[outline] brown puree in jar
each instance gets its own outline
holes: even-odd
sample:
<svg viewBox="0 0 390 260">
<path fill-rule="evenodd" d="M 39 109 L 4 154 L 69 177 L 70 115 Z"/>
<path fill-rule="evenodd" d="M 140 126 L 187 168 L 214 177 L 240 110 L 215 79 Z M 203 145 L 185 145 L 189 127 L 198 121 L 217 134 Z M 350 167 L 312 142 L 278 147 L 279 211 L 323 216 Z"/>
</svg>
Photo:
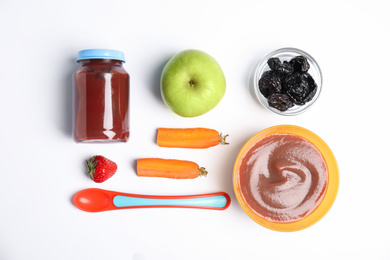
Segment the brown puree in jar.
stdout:
<svg viewBox="0 0 390 260">
<path fill-rule="evenodd" d="M 247 153 L 244 157 L 239 170 L 239 182 L 244 199 L 250 208 L 263 218 L 269 221 L 285 223 L 297 221 L 304 218 L 314 211 L 319 205 L 324 197 L 328 182 L 328 172 L 326 164 L 322 155 L 318 149 L 310 142 L 304 138 L 294 134 L 273 134 L 264 138 L 255 144 Z"/>
</svg>

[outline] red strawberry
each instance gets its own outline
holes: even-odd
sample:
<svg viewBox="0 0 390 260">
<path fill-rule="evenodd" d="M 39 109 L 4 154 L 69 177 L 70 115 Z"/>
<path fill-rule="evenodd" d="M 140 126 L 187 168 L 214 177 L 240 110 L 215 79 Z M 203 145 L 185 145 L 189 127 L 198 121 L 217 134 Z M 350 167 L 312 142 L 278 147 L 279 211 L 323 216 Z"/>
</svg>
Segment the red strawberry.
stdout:
<svg viewBox="0 0 390 260">
<path fill-rule="evenodd" d="M 88 173 L 91 178 L 94 182 L 100 183 L 105 181 L 114 175 L 117 170 L 117 164 L 114 162 L 102 156 L 99 155 L 91 157 L 87 162 L 88 168 Z"/>
</svg>

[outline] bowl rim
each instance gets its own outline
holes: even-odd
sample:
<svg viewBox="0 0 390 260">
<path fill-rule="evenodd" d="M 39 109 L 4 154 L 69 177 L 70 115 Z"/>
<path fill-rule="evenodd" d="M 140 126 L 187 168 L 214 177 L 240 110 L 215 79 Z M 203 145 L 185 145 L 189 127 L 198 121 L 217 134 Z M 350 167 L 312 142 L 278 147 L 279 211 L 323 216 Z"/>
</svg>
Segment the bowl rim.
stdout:
<svg viewBox="0 0 390 260">
<path fill-rule="evenodd" d="M 261 104 L 268 110 L 282 116 L 293 116 L 298 115 L 310 109 L 318 99 L 321 93 L 323 84 L 323 78 L 321 69 L 316 60 L 309 54 L 303 50 L 291 47 L 285 47 L 273 51 L 268 54 L 259 61 L 256 65 L 253 78 L 253 84 L 256 97 Z M 268 66 L 267 62 L 269 58 L 281 56 L 286 53 L 291 53 L 292 58 L 294 56 L 301 55 L 305 56 L 308 60 L 310 64 L 309 72 L 312 77 L 314 73 L 310 73 L 310 70 L 315 70 L 318 75 L 318 79 L 316 79 L 317 91 L 313 99 L 302 106 L 295 105 L 294 107 L 282 112 L 274 108 L 269 106 L 266 98 L 262 94 L 259 89 L 258 84 L 262 74 L 267 70 L 265 70 Z"/>
<path fill-rule="evenodd" d="M 309 227 L 316 223 L 325 216 L 332 206 L 337 196 L 339 185 L 339 172 L 337 162 L 335 157 L 328 145 L 316 134 L 302 127 L 291 125 L 277 125 L 265 129 L 257 133 L 246 142 L 240 151 L 235 162 L 233 172 L 233 186 L 236 197 L 241 207 L 248 216 L 257 223 L 266 228 L 276 231 L 289 232 L 301 230 Z M 253 146 L 255 144 L 262 139 L 268 136 L 280 133 L 294 134 L 304 138 L 317 147 L 321 153 L 325 161 L 328 171 L 328 185 L 321 203 L 311 214 L 300 220 L 293 222 L 284 223 L 268 221 L 260 216 L 248 206 L 241 192 L 241 189 L 239 181 L 239 170 L 244 157 Z"/>
</svg>

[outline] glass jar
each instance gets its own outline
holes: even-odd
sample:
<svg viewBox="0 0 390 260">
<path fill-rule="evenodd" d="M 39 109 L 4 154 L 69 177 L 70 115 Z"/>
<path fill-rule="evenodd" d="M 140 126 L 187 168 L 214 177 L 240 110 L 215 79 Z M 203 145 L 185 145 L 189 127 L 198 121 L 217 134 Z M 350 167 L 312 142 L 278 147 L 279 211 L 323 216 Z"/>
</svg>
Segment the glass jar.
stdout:
<svg viewBox="0 0 390 260">
<path fill-rule="evenodd" d="M 80 65 L 73 75 L 73 107 L 74 111 L 73 120 L 73 137 L 76 142 L 126 142 L 129 137 L 129 86 L 130 76 L 122 66 L 125 61 L 123 52 L 105 49 L 91 49 L 79 51 L 77 61 Z"/>
</svg>

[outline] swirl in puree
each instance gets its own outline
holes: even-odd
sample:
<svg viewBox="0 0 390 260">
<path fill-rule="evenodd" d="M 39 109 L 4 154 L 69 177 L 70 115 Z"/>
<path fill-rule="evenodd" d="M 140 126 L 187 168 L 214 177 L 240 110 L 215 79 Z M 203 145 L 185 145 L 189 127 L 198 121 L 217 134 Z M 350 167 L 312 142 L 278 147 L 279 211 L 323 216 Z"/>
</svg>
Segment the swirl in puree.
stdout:
<svg viewBox="0 0 390 260">
<path fill-rule="evenodd" d="M 297 221 L 306 217 L 316 209 L 324 197 L 328 181 L 328 172 L 326 164 L 320 151 L 310 142 L 304 138 L 294 134 L 273 134 L 264 138 L 255 144 L 248 152 L 245 156 L 240 167 L 239 178 L 242 194 L 249 207 L 259 215 L 268 221 L 285 223 Z"/>
</svg>

